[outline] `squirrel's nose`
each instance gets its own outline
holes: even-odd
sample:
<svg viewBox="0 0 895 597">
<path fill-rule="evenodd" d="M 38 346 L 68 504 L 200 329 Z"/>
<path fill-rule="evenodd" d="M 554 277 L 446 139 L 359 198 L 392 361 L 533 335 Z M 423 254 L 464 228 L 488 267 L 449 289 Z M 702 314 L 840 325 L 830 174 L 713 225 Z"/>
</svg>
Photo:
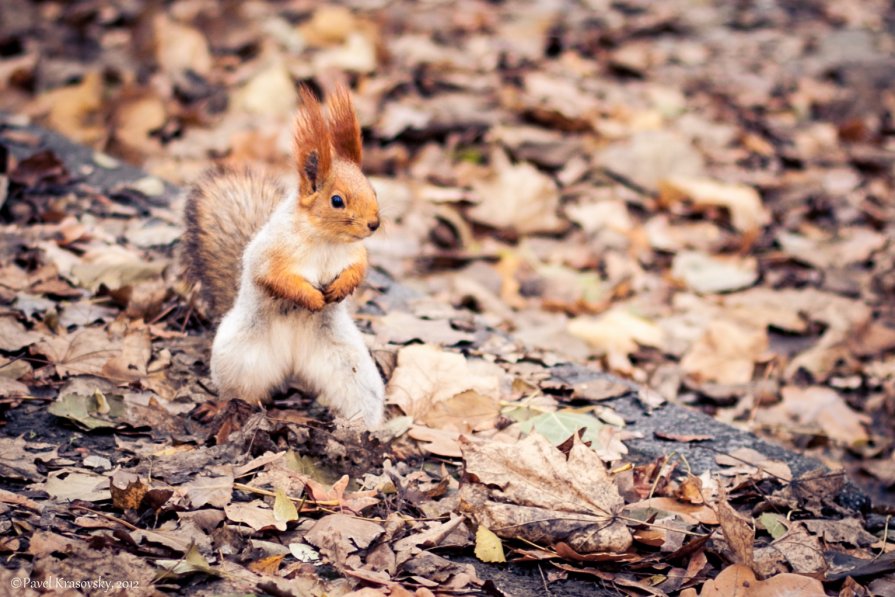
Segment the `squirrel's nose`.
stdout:
<svg viewBox="0 0 895 597">
<path fill-rule="evenodd" d="M 376 231 L 379 227 L 380 225 L 380 221 L 378 217 L 373 220 L 369 221 L 367 225 L 370 231 L 372 232 Z"/>
</svg>

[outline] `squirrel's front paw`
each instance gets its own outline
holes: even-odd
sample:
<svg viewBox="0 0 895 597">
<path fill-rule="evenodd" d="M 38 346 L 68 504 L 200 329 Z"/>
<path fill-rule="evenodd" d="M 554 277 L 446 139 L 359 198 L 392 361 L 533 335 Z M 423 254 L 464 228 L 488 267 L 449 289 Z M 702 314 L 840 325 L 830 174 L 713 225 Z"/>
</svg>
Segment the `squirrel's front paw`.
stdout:
<svg viewBox="0 0 895 597">
<path fill-rule="evenodd" d="M 326 287 L 323 291 L 324 296 L 327 303 L 339 302 L 345 299 L 354 289 L 354 288 L 339 284 L 338 280 Z"/>
<path fill-rule="evenodd" d="M 322 291 L 316 290 L 308 294 L 303 302 L 305 307 L 312 312 L 317 312 L 322 310 L 326 306 L 327 300 Z"/>
</svg>

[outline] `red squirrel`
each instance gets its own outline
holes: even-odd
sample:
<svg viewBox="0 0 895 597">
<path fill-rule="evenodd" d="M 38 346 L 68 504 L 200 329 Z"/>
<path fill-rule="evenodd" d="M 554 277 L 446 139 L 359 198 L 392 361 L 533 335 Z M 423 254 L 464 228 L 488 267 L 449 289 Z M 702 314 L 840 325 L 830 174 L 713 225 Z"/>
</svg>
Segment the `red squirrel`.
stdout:
<svg viewBox="0 0 895 597">
<path fill-rule="evenodd" d="M 191 190 L 186 201 L 182 257 L 188 282 L 197 284 L 214 320 L 220 320 L 212 346 L 211 375 L 223 399 L 239 398 L 257 403 L 267 400 L 272 392 L 293 381 L 316 395 L 323 404 L 349 419 L 360 419 L 369 429 L 378 426 L 383 419 L 384 386 L 378 370 L 343 300 L 362 282 L 367 266 L 367 254 L 362 242 L 380 226 L 379 207 L 375 191 L 361 170 L 362 145 L 360 127 L 347 88 L 339 87 L 326 98 L 327 117 L 311 90 L 300 88 L 301 103 L 295 123 L 295 157 L 299 180 L 298 190 L 286 193 L 278 183 L 257 174 L 221 171 L 208 175 Z"/>
</svg>

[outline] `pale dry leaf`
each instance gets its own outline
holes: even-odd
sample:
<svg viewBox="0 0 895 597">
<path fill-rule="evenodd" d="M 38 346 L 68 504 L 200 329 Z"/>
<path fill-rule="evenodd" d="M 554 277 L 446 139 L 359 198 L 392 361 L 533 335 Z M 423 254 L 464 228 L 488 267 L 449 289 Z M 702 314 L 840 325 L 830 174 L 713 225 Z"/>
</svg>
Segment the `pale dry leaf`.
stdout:
<svg viewBox="0 0 895 597">
<path fill-rule="evenodd" d="M 709 325 L 702 337 L 691 346 L 681 361 L 681 367 L 684 372 L 699 381 L 707 381 L 722 384 L 745 384 L 751 382 L 755 365 L 768 349 L 768 336 L 765 328 L 726 319 L 715 319 Z"/>
<path fill-rule="evenodd" d="M 61 469 L 61 470 L 49 472 L 46 482 L 32 485 L 31 488 L 45 491 L 55 499 L 64 500 L 82 500 L 92 502 L 111 500 L 110 477 L 79 469 Z"/>
<path fill-rule="evenodd" d="M 164 260 L 148 261 L 120 246 L 114 245 L 93 250 L 85 254 L 80 263 L 74 265 L 71 270 L 72 275 L 79 285 L 95 293 L 102 286 L 114 291 L 141 281 L 158 277 L 167 265 Z"/>
<path fill-rule="evenodd" d="M 290 115 L 296 108 L 298 97 L 295 85 L 285 64 L 281 61 L 273 61 L 266 67 L 260 70 L 240 89 L 234 93 L 234 101 L 237 108 L 252 114 L 262 116 L 279 116 L 284 117 Z"/>
<path fill-rule="evenodd" d="M 867 415 L 853 410 L 837 392 L 831 388 L 819 386 L 803 387 L 787 386 L 782 389 L 781 393 L 783 400 L 778 404 L 762 410 L 757 415 L 759 421 L 773 425 L 788 425 L 794 422 L 800 425 L 815 429 L 832 440 L 850 446 L 860 446 L 870 440 L 866 427 L 872 422 Z"/>
<path fill-rule="evenodd" d="M 264 502 L 259 500 L 255 500 L 251 502 L 228 503 L 224 507 L 224 511 L 228 519 L 234 522 L 243 523 L 247 525 L 256 531 L 271 529 L 275 529 L 279 531 L 285 531 L 288 524 L 284 521 L 277 520 L 273 510 Z"/>
<path fill-rule="evenodd" d="M 0 318 L 0 350 L 14 352 L 33 344 L 41 340 L 43 336 L 36 332 L 27 330 L 22 323 L 18 322 L 15 318 L 5 316 Z"/>
<path fill-rule="evenodd" d="M 177 488 L 178 493 L 182 493 L 189 501 L 192 508 L 196 509 L 208 505 L 218 508 L 222 508 L 231 502 L 234 480 L 232 475 L 210 477 L 208 476 L 199 477 Z"/>
<path fill-rule="evenodd" d="M 213 65 L 213 59 L 206 39 L 202 32 L 192 27 L 177 22 L 162 13 L 155 16 L 153 23 L 154 31 L 156 59 L 161 69 L 170 75 L 179 75 L 191 70 L 200 75 L 208 75 Z"/>
<path fill-rule="evenodd" d="M 628 357 L 638 350 L 639 346 L 661 347 L 664 341 L 664 333 L 654 322 L 636 315 L 623 306 L 618 306 L 597 317 L 583 316 L 570 320 L 567 327 L 568 333 L 587 342 L 597 355 L 605 355 L 610 368 L 622 372 L 630 372 L 632 367 Z"/>
<path fill-rule="evenodd" d="M 724 475 L 744 474 L 752 476 L 759 472 L 764 476 L 772 476 L 787 482 L 792 480 L 792 474 L 790 468 L 785 462 L 772 460 L 763 454 L 751 448 L 742 447 L 725 454 L 718 454 L 715 458 L 716 463 L 726 467 L 733 467 L 729 469 L 721 469 L 718 473 Z"/>
<path fill-rule="evenodd" d="M 399 406 L 403 412 L 417 420 L 423 420 L 434 406 L 465 392 L 474 392 L 479 396 L 488 398 L 496 404 L 500 397 L 500 387 L 503 371 L 496 365 L 479 360 L 467 360 L 463 355 L 447 352 L 430 345 L 413 345 L 402 348 L 398 353 L 398 362 L 387 389 L 388 402 Z"/>
<path fill-rule="evenodd" d="M 0 438 L 0 477 L 5 478 L 35 481 L 45 478 L 43 474 L 38 471 L 36 463 L 37 460 L 48 462 L 56 458 L 58 448 L 51 444 L 34 441 L 27 441 L 22 437 L 10 438 Z"/>
<path fill-rule="evenodd" d="M 472 220 L 500 229 L 512 229 L 521 234 L 559 231 L 565 226 L 557 215 L 559 203 L 559 192 L 555 182 L 529 163 L 521 162 L 513 165 L 502 151 L 497 151 L 492 159 L 494 173 L 490 179 L 474 182 L 473 187 L 480 201 L 469 213 Z"/>
<path fill-rule="evenodd" d="M 639 186 L 650 191 L 655 190 L 661 181 L 674 176 L 700 176 L 704 170 L 704 159 L 689 139 L 677 133 L 664 130 L 638 132 L 628 139 L 611 143 L 596 156 L 600 166 L 635 183 Z"/>
<path fill-rule="evenodd" d="M 470 333 L 454 330 L 447 319 L 424 319 L 402 311 L 392 311 L 374 320 L 373 325 L 378 340 L 382 343 L 406 344 L 414 340 L 419 340 L 427 344 L 447 346 L 463 342 L 470 342 L 474 339 Z"/>
<path fill-rule="evenodd" d="M 95 70 L 86 74 L 80 83 L 48 92 L 40 98 L 39 103 L 49 108 L 48 123 L 50 127 L 81 143 L 92 145 L 100 141 L 107 133 L 101 117 L 103 85 L 101 74 Z"/>
<path fill-rule="evenodd" d="M 752 285 L 758 280 L 758 270 L 757 261 L 754 257 L 718 256 L 695 251 L 684 251 L 675 255 L 672 264 L 671 275 L 682 282 L 693 291 L 703 294 L 713 294 L 743 289 Z"/>
<path fill-rule="evenodd" d="M 58 375 L 62 376 L 77 375 L 102 375 L 105 366 L 108 361 L 116 356 L 120 348 L 120 343 L 113 341 L 104 330 L 93 328 L 85 328 L 72 333 L 58 336 L 47 336 L 29 349 L 32 354 L 44 355 L 55 367 Z"/>
<path fill-rule="evenodd" d="M 736 511 L 722 495 L 717 505 L 718 519 L 725 539 L 735 556 L 737 563 L 744 564 L 750 568 L 754 567 L 754 529 L 751 521 L 747 520 Z"/>
<path fill-rule="evenodd" d="M 746 185 L 717 182 L 709 179 L 678 175 L 674 175 L 663 180 L 659 185 L 661 198 L 667 204 L 674 204 L 688 198 L 697 207 L 723 207 L 730 213 L 732 226 L 741 232 L 753 232 L 770 223 L 771 219 L 770 213 L 763 204 L 760 196 L 755 189 Z"/>
<path fill-rule="evenodd" d="M 816 536 L 808 533 L 802 523 L 796 522 L 785 534 L 767 546 L 755 549 L 754 554 L 754 570 L 763 577 L 768 577 L 781 572 L 791 572 L 813 576 L 822 576 L 828 567 L 824 557 L 824 547 Z M 785 569 L 788 563 L 789 569 Z"/>
<path fill-rule="evenodd" d="M 383 526 L 374 522 L 342 514 L 332 514 L 317 520 L 304 536 L 305 541 L 318 548 L 321 554 L 340 564 L 344 564 L 349 555 L 360 549 L 366 549 L 378 538 L 386 532 Z"/>
<path fill-rule="evenodd" d="M 867 228 L 855 228 L 842 229 L 835 238 L 824 235 L 809 236 L 783 232 L 777 235 L 777 240 L 785 252 L 800 261 L 821 269 L 834 268 L 843 268 L 853 264 L 863 262 L 870 258 L 873 253 L 883 248 L 887 241 L 886 236 Z"/>
<path fill-rule="evenodd" d="M 781 574 L 764 581 L 759 581 L 749 567 L 741 564 L 736 564 L 726 568 L 714 579 L 706 581 L 699 595 L 701 597 L 780 597 L 787 596 L 812 597 L 824 597 L 826 594 L 820 581 L 816 579 L 791 573 Z"/>
<path fill-rule="evenodd" d="M 504 443 L 461 440 L 466 475 L 460 489 L 461 510 L 473 518 L 477 524 L 484 525 L 502 538 L 520 538 L 543 545 L 564 542 L 580 553 L 624 551 L 633 540 L 624 523 L 616 518 L 623 506 L 623 501 L 599 457 L 576 437 L 567 456 L 539 434 L 533 433 L 510 448 Z"/>
</svg>

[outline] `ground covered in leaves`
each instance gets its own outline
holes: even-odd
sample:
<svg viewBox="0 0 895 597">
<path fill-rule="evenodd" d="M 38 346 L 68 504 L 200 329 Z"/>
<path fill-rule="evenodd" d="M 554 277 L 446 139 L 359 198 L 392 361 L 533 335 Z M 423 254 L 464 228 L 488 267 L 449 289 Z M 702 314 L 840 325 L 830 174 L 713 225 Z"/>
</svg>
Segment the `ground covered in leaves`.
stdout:
<svg viewBox="0 0 895 597">
<path fill-rule="evenodd" d="M 107 589 L 131 593 L 406 594 L 499 592 L 469 561 L 519 560 L 548 594 L 574 590 L 565 578 L 590 578 L 591 586 L 636 594 L 759 595 L 788 590 L 807 595 L 893 594 L 892 489 L 895 484 L 895 244 L 893 238 L 895 151 L 895 11 L 879 0 L 748 3 L 669 1 L 351 3 L 318 7 L 318 2 L 4 2 L 0 14 L 0 216 L 0 584 L 24 594 Z M 165 180 L 183 185 L 215 162 L 264 167 L 290 177 L 290 125 L 300 81 L 324 89 L 342 78 L 352 86 L 365 135 L 365 167 L 378 191 L 388 223 L 369 243 L 375 270 L 354 305 L 387 382 L 391 423 L 373 435 L 342 427 L 297 391 L 282 396 L 266 411 L 217 403 L 206 371 L 211 332 L 180 282 L 172 254 L 180 233 L 179 198 Z M 665 401 L 686 404 L 845 470 L 876 503 L 840 499 L 843 474 L 799 471 L 746 447 L 717 455 L 712 471 L 695 470 L 672 448 L 656 462 L 629 463 L 625 444 L 639 433 L 604 401 L 633 392 L 646 411 Z M 93 149 L 74 158 L 24 124 L 41 124 Z M 558 372 L 562 363 L 588 364 L 620 376 L 575 380 Z M 659 437 L 681 445 L 711 440 L 688 429 L 667 429 Z"/>
</svg>

